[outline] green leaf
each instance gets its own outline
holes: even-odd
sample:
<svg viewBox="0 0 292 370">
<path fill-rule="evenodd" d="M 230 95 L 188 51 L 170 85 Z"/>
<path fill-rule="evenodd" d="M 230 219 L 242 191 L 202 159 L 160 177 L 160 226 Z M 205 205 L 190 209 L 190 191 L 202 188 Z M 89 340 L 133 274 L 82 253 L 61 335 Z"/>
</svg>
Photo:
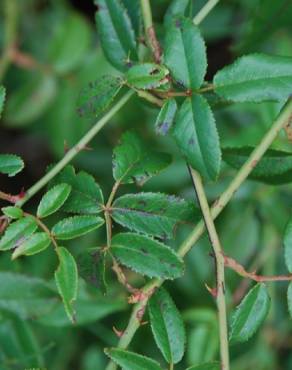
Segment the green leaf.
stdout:
<svg viewBox="0 0 292 370">
<path fill-rule="evenodd" d="M 22 159 L 19 157 L 15 155 L 11 154 L 0 154 L 0 173 L 6 174 L 10 177 L 15 176 L 17 173 L 21 172 L 24 167 L 24 163 Z"/>
<path fill-rule="evenodd" d="M 288 308 L 290 316 L 291 318 L 292 316 L 292 282 L 290 282 L 288 288 L 287 292 Z"/>
<path fill-rule="evenodd" d="M 166 135 L 169 131 L 173 124 L 177 110 L 177 104 L 175 100 L 176 99 L 167 99 L 164 103 L 160 111 L 156 120 L 155 126 L 155 130 L 157 134 Z"/>
<path fill-rule="evenodd" d="M 123 4 L 120 0 L 94 0 L 96 7 L 97 5 L 96 19 L 101 45 L 106 56 L 110 63 L 118 69 L 122 71 L 126 70 L 128 65 L 138 60 L 138 57 L 136 49 L 136 45 L 135 34 L 132 26 L 131 21 Z"/>
<path fill-rule="evenodd" d="M 71 186 L 67 184 L 64 183 L 62 184 L 57 185 L 48 191 L 42 198 L 39 204 L 37 211 L 37 216 L 40 218 L 44 218 L 54 213 L 59 209 L 60 209 L 65 202 L 69 195 L 71 191 Z"/>
<path fill-rule="evenodd" d="M 75 312 L 73 308 L 73 302 L 77 299 L 78 281 L 78 273 L 76 263 L 74 258 L 66 248 L 59 247 L 57 251 L 58 251 L 59 262 L 59 266 L 55 273 L 55 279 L 58 290 L 62 298 L 64 304 L 65 310 L 68 316 L 73 323 L 75 322 Z"/>
<path fill-rule="evenodd" d="M 285 262 L 289 272 L 292 273 L 292 218 L 291 218 L 288 223 L 285 229 L 284 235 L 284 239 L 285 257 Z"/>
<path fill-rule="evenodd" d="M 18 257 L 22 255 L 24 255 L 28 256 L 36 254 L 46 249 L 51 243 L 51 241 L 47 233 L 43 232 L 39 232 L 34 234 L 28 238 L 21 244 L 15 249 L 12 255 L 12 259 L 16 259 Z"/>
<path fill-rule="evenodd" d="M 221 155 L 219 139 L 215 122 L 211 109 L 206 100 L 201 95 L 193 95 L 192 97 L 186 98 L 178 112 L 176 118 L 176 123 L 173 130 L 173 135 L 176 140 L 177 144 L 191 166 L 201 174 L 206 180 L 215 180 L 219 174 L 221 161 Z"/>
<path fill-rule="evenodd" d="M 34 218 L 30 216 L 20 219 L 10 224 L 7 228 L 3 236 L 0 241 L 0 250 L 6 250 L 11 249 L 17 246 L 27 239 L 30 235 L 34 233 L 38 226 Z"/>
<path fill-rule="evenodd" d="M 167 77 L 169 73 L 168 69 L 162 65 L 152 64 L 154 63 L 145 63 L 143 64 L 139 64 L 134 66 L 129 69 L 125 75 L 126 80 L 128 85 L 135 88 L 140 89 L 153 89 L 158 87 L 169 82 Z"/>
<path fill-rule="evenodd" d="M 193 366 L 186 369 L 187 370 L 220 370 L 221 368 L 220 363 L 218 362 L 210 362 L 202 364 Z"/>
<path fill-rule="evenodd" d="M 86 18 L 81 16 L 77 13 L 72 12 L 70 13 L 66 12 L 65 18 L 60 20 L 57 26 L 53 28 L 54 33 L 51 40 L 49 48 L 49 63 L 56 72 L 60 74 L 69 73 L 78 67 L 86 57 L 91 43 L 91 31 L 89 23 Z"/>
<path fill-rule="evenodd" d="M 122 137 L 119 145 L 114 149 L 113 160 L 113 173 L 115 180 L 123 184 L 136 182 L 138 185 L 142 185 L 151 177 L 157 174 L 171 163 L 171 158 L 168 154 L 151 151 L 142 142 L 138 136 L 132 132 L 126 132 Z"/>
<path fill-rule="evenodd" d="M 183 17 L 179 17 L 172 20 L 171 24 L 167 24 L 166 28 L 166 32 L 164 56 L 164 62 L 173 77 L 179 85 L 191 89 L 198 89 L 203 83 L 207 68 L 206 47 L 198 29 L 191 20 Z"/>
<path fill-rule="evenodd" d="M 82 216 L 77 216 L 66 218 L 60 221 L 55 225 L 53 226 L 52 231 L 53 236 L 57 239 L 62 240 L 66 240 L 76 238 L 83 235 L 88 233 L 98 228 L 104 224 L 104 220 L 102 218 L 94 216 L 89 216 L 86 215 Z"/>
<path fill-rule="evenodd" d="M 237 102 L 259 102 L 267 100 L 283 100 L 289 97 L 291 93 L 292 75 L 292 58 L 283 56 L 274 56 L 262 54 L 251 54 L 237 59 L 234 63 L 224 68 L 217 73 L 214 78 L 215 92 L 225 99 Z"/>
<path fill-rule="evenodd" d="M 72 213 L 89 214 L 96 214 L 102 212 L 102 206 L 104 202 L 102 191 L 99 185 L 95 181 L 94 177 L 85 172 L 82 171 L 76 174 L 73 166 L 67 166 L 54 180 L 53 184 L 62 182 L 66 183 L 70 185 L 72 189 L 68 199 L 61 210 Z"/>
<path fill-rule="evenodd" d="M 160 365 L 155 361 L 147 357 L 140 355 L 136 353 L 117 348 L 112 348 L 108 349 L 105 349 L 105 353 L 118 365 L 124 370 L 161 370 Z"/>
<path fill-rule="evenodd" d="M 175 196 L 159 193 L 140 193 L 136 194 L 128 194 L 116 199 L 112 207 L 112 216 L 115 221 L 123 226 L 135 231 L 163 238 L 171 238 L 175 230 L 175 226 L 180 222 L 196 222 L 199 218 L 199 212 L 193 205 L 193 204 Z"/>
<path fill-rule="evenodd" d="M 13 272 L 8 272 L 0 271 L 0 278 L 1 282 L 0 287 L 0 310 L 11 312 L 22 318 L 27 319 L 37 318 L 38 317 L 48 313 L 56 304 L 56 295 L 48 283 L 44 280 L 37 278 L 35 278 Z"/>
<path fill-rule="evenodd" d="M 257 180 L 269 184 L 283 184 L 288 183 L 292 181 L 292 153 L 290 152 L 279 150 L 269 149 L 261 159 L 258 163 L 254 162 L 254 167 L 249 177 L 251 179 Z M 222 150 L 222 157 L 225 162 L 232 167 L 236 169 L 240 169 L 247 160 L 255 148 L 253 147 L 242 147 L 240 148 L 226 148 Z"/>
<path fill-rule="evenodd" d="M 14 219 L 18 219 L 23 217 L 23 210 L 21 208 L 12 206 L 6 206 L 8 207 L 4 207 L 0 210 L 2 210 L 3 214 L 10 218 Z"/>
<path fill-rule="evenodd" d="M 173 279 L 182 275 L 184 271 L 184 265 L 182 259 L 171 249 L 167 246 L 155 240 L 142 235 L 131 233 L 123 233 L 113 236 L 111 250 L 113 254 L 120 262 L 120 263 L 141 274 L 151 277 L 160 277 L 166 279 Z"/>
<path fill-rule="evenodd" d="M 6 95 L 6 91 L 4 87 L 5 86 L 0 85 L 0 119 L 1 117 L 4 106 L 5 99 Z"/>
<path fill-rule="evenodd" d="M 165 14 L 164 19 L 164 23 L 166 27 L 170 25 L 173 20 L 173 18 L 177 18 L 179 16 L 184 16 L 188 8 L 190 1 L 191 0 L 173 0 L 169 6 Z"/>
<path fill-rule="evenodd" d="M 168 292 L 161 287 L 151 298 L 149 302 L 149 312 L 152 332 L 156 343 L 167 362 L 176 364 L 182 359 L 185 347 L 185 331 L 183 321 L 180 314 Z"/>
<path fill-rule="evenodd" d="M 237 308 L 232 318 L 231 323 L 230 342 L 233 343 L 240 342 L 244 342 L 251 338 L 259 328 L 265 319 L 268 313 L 270 306 L 270 298 L 265 284 L 257 284 L 254 288 L 250 290 Z"/>
<path fill-rule="evenodd" d="M 81 92 L 77 104 L 77 111 L 81 117 L 96 117 L 98 116 L 109 107 L 120 90 L 123 84 L 122 78 L 117 77 L 108 75 L 104 75 L 97 80 L 88 84 Z"/>
</svg>

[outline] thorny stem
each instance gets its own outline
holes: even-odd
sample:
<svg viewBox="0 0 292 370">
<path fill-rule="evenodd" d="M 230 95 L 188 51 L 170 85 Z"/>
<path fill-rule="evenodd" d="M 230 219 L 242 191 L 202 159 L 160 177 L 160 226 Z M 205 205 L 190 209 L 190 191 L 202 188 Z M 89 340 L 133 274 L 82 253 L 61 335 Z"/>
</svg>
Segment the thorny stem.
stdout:
<svg viewBox="0 0 292 370">
<path fill-rule="evenodd" d="M 21 207 L 25 203 L 41 189 L 63 169 L 67 164 L 71 162 L 74 157 L 85 147 L 115 114 L 121 109 L 134 93 L 133 91 L 130 91 L 124 95 L 94 126 L 90 129 L 76 145 L 71 148 L 61 160 L 42 178 L 35 184 L 26 192 L 24 197 L 16 203 L 16 206 Z"/>
<path fill-rule="evenodd" d="M 10 54 L 14 43 L 15 43 L 16 39 L 17 23 L 18 19 L 17 4 L 16 0 L 5 0 L 4 3 L 5 18 L 4 41 L 4 47 L 3 52 L 0 59 L 0 82 L 1 82 L 9 65 L 11 61 L 11 56 Z"/>
<path fill-rule="evenodd" d="M 221 245 L 211 213 L 200 174 L 196 171 L 190 168 L 190 172 L 193 182 L 197 197 L 202 213 L 204 221 L 215 256 L 216 266 L 216 294 L 215 294 L 218 312 L 219 333 L 220 339 L 221 370 L 230 370 L 229 361 L 228 330 L 227 319 L 225 295 L 225 288 L 224 257 Z"/>
<path fill-rule="evenodd" d="M 248 159 L 238 172 L 228 187 L 214 204 L 211 208 L 211 216 L 213 220 L 221 213 L 232 197 L 249 175 L 270 146 L 279 133 L 279 131 L 292 121 L 292 99 L 289 99 L 283 108 L 278 117 L 259 144 L 250 155 Z M 162 285 L 164 281 L 161 279 L 153 279 L 140 290 L 144 295 L 143 301 L 138 302 L 134 307 L 128 323 L 127 327 L 119 341 L 118 347 L 124 349 L 128 346 L 140 325 L 140 320 L 137 319 L 137 313 L 146 308 L 148 299 L 154 291 L 156 289 Z M 184 257 L 204 233 L 205 229 L 204 221 L 201 220 L 183 243 L 179 246 L 178 252 L 179 256 Z M 114 370 L 117 368 L 111 361 L 106 370 Z"/>
<path fill-rule="evenodd" d="M 209 0 L 204 6 L 197 14 L 193 19 L 193 23 L 196 25 L 200 24 L 202 21 L 209 13 L 217 4 L 220 1 L 218 0 Z"/>
<path fill-rule="evenodd" d="M 155 62 L 159 64 L 161 59 L 161 49 L 158 41 L 156 35 L 155 30 L 152 19 L 152 14 L 151 10 L 150 1 L 148 0 L 140 0 L 141 7 L 146 37 L 147 43 L 153 54 Z"/>
</svg>

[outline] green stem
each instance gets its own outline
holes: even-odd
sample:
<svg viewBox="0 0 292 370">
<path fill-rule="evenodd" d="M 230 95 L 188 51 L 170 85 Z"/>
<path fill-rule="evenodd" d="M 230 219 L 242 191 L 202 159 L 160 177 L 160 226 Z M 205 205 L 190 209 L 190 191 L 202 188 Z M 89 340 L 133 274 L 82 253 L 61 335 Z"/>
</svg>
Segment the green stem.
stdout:
<svg viewBox="0 0 292 370">
<path fill-rule="evenodd" d="M 2 55 L 0 59 L 0 83 L 3 78 L 10 63 L 11 59 L 10 57 L 11 49 L 16 40 L 17 30 L 17 23 L 18 17 L 17 4 L 16 0 L 5 0 L 4 3 L 5 20 L 4 41 L 4 49 Z"/>
<path fill-rule="evenodd" d="M 220 0 L 209 0 L 204 6 L 197 14 L 193 19 L 193 23 L 196 25 L 198 25 L 202 22 L 212 9 L 216 6 L 219 1 Z"/>
<path fill-rule="evenodd" d="M 147 44 L 151 51 L 152 51 L 154 58 L 157 63 L 160 63 L 161 55 L 161 49 L 158 41 L 156 35 L 155 30 L 153 25 L 151 8 L 149 0 L 140 0 L 142 15 L 144 24 L 146 39 Z"/>
<path fill-rule="evenodd" d="M 34 195 L 41 189 L 63 169 L 67 164 L 71 162 L 74 157 L 85 147 L 115 114 L 121 109 L 134 93 L 133 91 L 130 91 L 124 95 L 94 126 L 88 131 L 78 143 L 69 150 L 66 154 L 49 172 L 27 191 L 24 197 L 16 203 L 16 206 L 20 207 L 30 199 Z"/>
<path fill-rule="evenodd" d="M 232 197 L 249 175 L 257 163 L 262 157 L 277 136 L 280 130 L 292 121 L 292 99 L 289 99 L 276 120 L 273 124 L 270 129 L 259 144 L 251 154 L 249 158 L 241 168 L 228 187 L 214 204 L 211 208 L 211 216 L 213 220 L 221 213 Z M 161 279 L 153 279 L 145 285 L 142 289 L 147 301 L 137 303 L 134 307 L 126 329 L 119 341 L 118 347 L 124 349 L 128 346 L 140 325 L 140 321 L 136 319 L 137 314 L 147 303 L 148 298 L 155 289 L 162 285 L 164 281 Z M 199 239 L 205 231 L 204 221 L 201 220 L 187 238 L 180 246 L 177 253 L 183 258 Z M 107 366 L 107 370 L 113 370 L 117 368 L 112 363 Z"/>
<path fill-rule="evenodd" d="M 216 230 L 202 182 L 200 174 L 191 168 L 190 171 L 194 186 L 202 213 L 211 244 L 214 252 L 216 264 L 216 298 L 218 313 L 219 332 L 220 340 L 221 369 L 230 370 L 229 361 L 228 330 L 227 319 L 225 295 L 225 271 L 223 250 Z"/>
</svg>

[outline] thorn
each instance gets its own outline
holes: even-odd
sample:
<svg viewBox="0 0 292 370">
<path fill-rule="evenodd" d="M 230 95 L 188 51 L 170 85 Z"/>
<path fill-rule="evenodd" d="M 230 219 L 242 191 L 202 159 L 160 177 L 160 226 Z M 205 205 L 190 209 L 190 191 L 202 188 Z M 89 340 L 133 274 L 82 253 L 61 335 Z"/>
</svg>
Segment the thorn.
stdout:
<svg viewBox="0 0 292 370">
<path fill-rule="evenodd" d="M 114 328 L 112 328 L 114 332 L 118 338 L 121 338 L 124 333 L 124 331 L 119 331 L 119 330 L 115 328 L 115 326 L 112 327 Z"/>
<path fill-rule="evenodd" d="M 138 290 L 132 294 L 128 299 L 128 303 L 130 304 L 134 304 L 142 301 L 148 296 L 142 292 L 143 291 Z"/>
<path fill-rule="evenodd" d="M 210 288 L 205 282 L 205 286 L 209 293 L 215 298 L 217 298 L 217 288 Z"/>
</svg>

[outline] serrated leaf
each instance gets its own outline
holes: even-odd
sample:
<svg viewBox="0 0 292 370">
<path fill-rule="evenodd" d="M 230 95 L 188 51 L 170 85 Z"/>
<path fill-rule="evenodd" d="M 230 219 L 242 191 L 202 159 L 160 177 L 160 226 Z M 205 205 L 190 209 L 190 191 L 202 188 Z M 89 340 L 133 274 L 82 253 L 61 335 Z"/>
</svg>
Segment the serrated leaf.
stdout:
<svg viewBox="0 0 292 370">
<path fill-rule="evenodd" d="M 28 256 L 36 254 L 46 249 L 51 243 L 51 241 L 47 233 L 43 232 L 39 232 L 34 234 L 28 238 L 21 244 L 15 249 L 12 255 L 12 259 L 16 259 L 18 257 L 22 255 L 24 255 Z"/>
<path fill-rule="evenodd" d="M 219 174 L 221 161 L 221 153 L 219 139 L 215 122 L 215 120 L 208 102 L 201 95 L 193 95 L 192 97 L 186 98 L 176 116 L 176 122 L 172 133 L 177 143 L 177 144 L 191 166 L 196 170 L 207 180 L 215 180 Z"/>
<path fill-rule="evenodd" d="M 129 69 L 125 75 L 126 80 L 128 85 L 135 88 L 140 89 L 153 89 L 167 83 L 168 81 L 167 77 L 169 73 L 168 69 L 162 65 L 158 65 L 153 63 L 146 63 L 140 64 L 134 66 Z"/>
<path fill-rule="evenodd" d="M 12 206 L 6 206 L 8 207 L 4 207 L 0 210 L 4 213 L 3 214 L 10 218 L 14 219 L 18 219 L 22 217 L 23 217 L 23 210 L 21 208 Z"/>
<path fill-rule="evenodd" d="M 186 369 L 187 370 L 221 370 L 221 366 L 219 362 L 209 362 L 202 364 L 193 366 Z"/>
<path fill-rule="evenodd" d="M 118 69 L 122 71 L 126 70 L 128 65 L 138 60 L 136 45 L 135 34 L 128 14 L 123 4 L 120 0 L 95 0 L 94 2 L 97 7 L 96 19 L 101 45 L 106 56 L 110 63 Z"/>
<path fill-rule="evenodd" d="M 120 262 L 120 263 L 141 274 L 151 277 L 160 277 L 166 279 L 173 279 L 182 275 L 184 270 L 184 265 L 182 259 L 171 249 L 167 246 L 155 240 L 142 235 L 131 233 L 122 233 L 114 236 L 112 240 L 111 252 Z"/>
<path fill-rule="evenodd" d="M 59 209 L 60 209 L 65 202 L 69 195 L 71 191 L 71 186 L 67 184 L 63 183 L 64 184 L 59 184 L 55 186 L 46 193 L 45 194 L 42 198 L 39 204 L 37 211 L 37 216 L 40 218 L 44 218 L 54 213 Z"/>
<path fill-rule="evenodd" d="M 151 298 L 148 306 L 152 331 L 156 343 L 167 362 L 176 364 L 182 359 L 185 347 L 185 331 L 182 318 L 172 299 L 166 290 L 161 287 Z"/>
<path fill-rule="evenodd" d="M 86 216 L 75 216 L 63 219 L 53 226 L 52 231 L 53 236 L 57 239 L 62 240 L 66 240 L 76 238 L 88 233 L 98 228 L 104 224 L 104 220 L 102 218 L 94 216 L 90 216 L 84 215 Z"/>
<path fill-rule="evenodd" d="M 136 36 L 136 40 L 138 38 L 141 32 L 141 12 L 140 1 L 138 0 L 122 0 L 123 3 L 126 9 L 131 20 L 132 25 L 135 31 Z"/>
<path fill-rule="evenodd" d="M 6 174 L 10 177 L 14 176 L 18 173 L 21 172 L 24 167 L 24 163 L 22 159 L 19 157 L 15 155 L 11 154 L 0 154 L 0 173 L 5 174 Z"/>
<path fill-rule="evenodd" d="M 30 216 L 20 219 L 10 224 L 7 228 L 3 236 L 0 241 L 0 250 L 6 250 L 14 248 L 22 243 L 36 230 L 38 226 L 34 218 Z"/>
<path fill-rule="evenodd" d="M 206 50 L 205 45 L 198 28 L 193 23 L 191 20 L 183 17 L 177 17 L 167 24 L 164 55 L 164 62 L 173 77 L 179 85 L 191 89 L 197 89 L 202 85 L 206 73 L 207 65 Z"/>
<path fill-rule="evenodd" d="M 122 137 L 119 145 L 114 149 L 113 158 L 113 175 L 116 181 L 118 181 L 123 184 L 136 182 L 138 185 L 142 185 L 151 177 L 158 173 L 170 164 L 171 158 L 169 154 L 150 151 L 137 135 L 132 132 L 126 132 Z"/>
<path fill-rule="evenodd" d="M 115 200 L 112 207 L 111 213 L 114 220 L 123 226 L 135 231 L 163 238 L 169 238 L 173 236 L 175 226 L 180 222 L 196 222 L 199 218 L 199 211 L 193 205 L 193 204 L 175 196 L 159 193 L 139 193 L 125 195 Z"/>
<path fill-rule="evenodd" d="M 81 92 L 77 104 L 77 111 L 81 117 L 96 117 L 98 116 L 109 107 L 120 90 L 123 84 L 122 78 L 117 77 L 108 75 L 104 75 L 97 80 L 89 83 Z"/>
<path fill-rule="evenodd" d="M 265 319 L 268 313 L 270 306 L 270 298 L 265 284 L 258 284 L 253 288 L 249 292 L 244 298 L 240 304 L 237 308 L 232 318 L 231 323 L 230 342 L 233 343 L 240 342 L 244 342 L 251 338 L 259 328 Z"/>
<path fill-rule="evenodd" d="M 66 248 L 59 247 L 57 251 L 58 251 L 59 262 L 59 266 L 55 273 L 55 279 L 58 290 L 62 298 L 64 304 L 65 310 L 70 320 L 74 323 L 75 321 L 75 312 L 73 308 L 73 302 L 77 299 L 78 279 L 78 273 L 76 263 L 74 258 Z"/>
<path fill-rule="evenodd" d="M 6 91 L 4 87 L 5 86 L 0 85 L 0 119 L 1 117 L 4 106 L 5 99 L 6 95 Z"/>
<path fill-rule="evenodd" d="M 250 54 L 237 59 L 234 63 L 217 72 L 214 78 L 214 84 L 216 93 L 228 100 L 239 102 L 259 102 L 267 100 L 283 100 L 287 98 L 291 95 L 292 76 L 292 58 L 283 56 L 274 56 L 262 54 Z"/>
<path fill-rule="evenodd" d="M 283 184 L 288 183 L 292 181 L 292 153 L 290 152 L 280 150 L 268 149 L 264 155 L 258 163 L 254 162 L 254 168 L 248 178 L 254 179 L 268 184 Z M 244 147 L 240 148 L 228 148 L 222 149 L 222 157 L 225 162 L 232 167 L 236 169 L 240 169 L 241 167 L 247 160 L 255 148 L 253 147 Z"/>
<path fill-rule="evenodd" d="M 140 355 L 136 353 L 117 348 L 112 348 L 110 349 L 105 349 L 105 353 L 118 365 L 124 370 L 161 370 L 159 363 L 147 357 Z"/>
<path fill-rule="evenodd" d="M 285 262 L 289 272 L 292 273 L 292 220 L 291 218 L 286 226 L 284 234 L 284 239 L 285 257 Z"/>
<path fill-rule="evenodd" d="M 290 282 L 288 287 L 287 294 L 288 310 L 291 318 L 292 316 L 292 282 Z"/>
<path fill-rule="evenodd" d="M 163 105 L 157 117 L 155 124 L 155 129 L 156 133 L 164 136 L 168 133 L 173 124 L 177 110 L 177 104 L 175 100 L 176 99 L 167 99 Z"/>
<path fill-rule="evenodd" d="M 76 174 L 73 166 L 67 166 L 54 180 L 54 184 L 62 182 L 66 183 L 70 185 L 72 189 L 69 197 L 63 207 L 62 210 L 67 212 L 85 214 L 96 214 L 102 212 L 102 206 L 104 202 L 102 191 L 99 185 L 95 181 L 94 177 L 85 172 L 82 171 Z"/>
</svg>

